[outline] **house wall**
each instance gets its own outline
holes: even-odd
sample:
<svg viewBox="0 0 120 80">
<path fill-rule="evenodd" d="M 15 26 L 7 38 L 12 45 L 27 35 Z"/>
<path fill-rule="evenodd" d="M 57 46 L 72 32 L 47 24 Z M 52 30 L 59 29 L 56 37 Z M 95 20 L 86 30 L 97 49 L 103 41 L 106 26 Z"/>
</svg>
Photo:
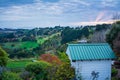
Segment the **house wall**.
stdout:
<svg viewBox="0 0 120 80">
<path fill-rule="evenodd" d="M 111 60 L 98 60 L 94 61 L 81 61 L 71 62 L 71 65 L 75 68 L 76 72 L 76 77 L 78 78 L 79 77 L 83 79 L 82 80 L 112 80 L 111 79 Z M 81 80 L 81 79 L 79 79 L 80 80 Z"/>
</svg>

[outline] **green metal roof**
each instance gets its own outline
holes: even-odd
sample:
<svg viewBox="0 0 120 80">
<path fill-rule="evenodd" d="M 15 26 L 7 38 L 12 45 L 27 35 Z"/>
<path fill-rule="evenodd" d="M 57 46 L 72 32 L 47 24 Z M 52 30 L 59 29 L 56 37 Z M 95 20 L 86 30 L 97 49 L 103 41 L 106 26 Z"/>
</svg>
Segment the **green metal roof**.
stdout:
<svg viewBox="0 0 120 80">
<path fill-rule="evenodd" d="M 90 44 L 87 43 L 85 44 L 69 44 L 67 49 L 67 53 L 70 57 L 72 60 L 95 60 L 108 59 L 112 59 L 116 58 L 115 54 L 114 53 L 110 47 L 107 43 L 92 44 L 88 43 Z"/>
</svg>

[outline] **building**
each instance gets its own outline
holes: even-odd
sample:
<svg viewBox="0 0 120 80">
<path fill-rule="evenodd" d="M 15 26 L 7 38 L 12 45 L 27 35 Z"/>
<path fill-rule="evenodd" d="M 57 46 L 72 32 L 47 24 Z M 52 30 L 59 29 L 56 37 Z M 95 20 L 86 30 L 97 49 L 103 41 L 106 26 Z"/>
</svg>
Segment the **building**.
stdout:
<svg viewBox="0 0 120 80">
<path fill-rule="evenodd" d="M 112 60 L 116 58 L 116 57 L 109 45 L 107 43 L 91 44 L 85 43 L 87 44 L 69 44 L 66 52 L 68 55 L 71 62 L 71 66 L 75 68 L 75 71 L 77 80 L 111 80 L 111 66 Z"/>
</svg>

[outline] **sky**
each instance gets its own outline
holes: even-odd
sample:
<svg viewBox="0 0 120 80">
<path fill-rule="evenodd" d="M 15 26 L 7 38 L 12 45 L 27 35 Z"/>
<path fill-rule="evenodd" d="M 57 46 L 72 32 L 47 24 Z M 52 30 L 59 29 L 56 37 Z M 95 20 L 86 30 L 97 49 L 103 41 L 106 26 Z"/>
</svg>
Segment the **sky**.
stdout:
<svg viewBox="0 0 120 80">
<path fill-rule="evenodd" d="M 120 0 L 0 0 L 0 28 L 26 28 L 43 27 L 52 27 L 60 25 L 63 26 L 73 26 L 88 25 L 98 23 L 105 23 L 111 21 L 114 14 L 119 13 L 120 13 Z"/>
</svg>

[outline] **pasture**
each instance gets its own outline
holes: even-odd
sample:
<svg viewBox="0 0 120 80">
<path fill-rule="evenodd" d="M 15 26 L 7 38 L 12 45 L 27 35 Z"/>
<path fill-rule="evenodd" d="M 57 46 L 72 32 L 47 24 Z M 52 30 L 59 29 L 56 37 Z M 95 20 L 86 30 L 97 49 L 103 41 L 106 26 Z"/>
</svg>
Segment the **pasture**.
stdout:
<svg viewBox="0 0 120 80">
<path fill-rule="evenodd" d="M 17 49 L 21 48 L 22 49 L 31 49 L 35 48 L 39 46 L 37 42 L 27 41 L 23 42 L 12 42 L 2 43 L 2 44 L 4 48 L 13 49 Z"/>
<path fill-rule="evenodd" d="M 8 60 L 7 67 L 8 68 L 12 69 L 16 69 L 21 68 L 19 69 L 24 68 L 25 68 L 26 64 L 31 63 L 33 61 L 31 60 L 10 60 L 9 62 Z"/>
</svg>

